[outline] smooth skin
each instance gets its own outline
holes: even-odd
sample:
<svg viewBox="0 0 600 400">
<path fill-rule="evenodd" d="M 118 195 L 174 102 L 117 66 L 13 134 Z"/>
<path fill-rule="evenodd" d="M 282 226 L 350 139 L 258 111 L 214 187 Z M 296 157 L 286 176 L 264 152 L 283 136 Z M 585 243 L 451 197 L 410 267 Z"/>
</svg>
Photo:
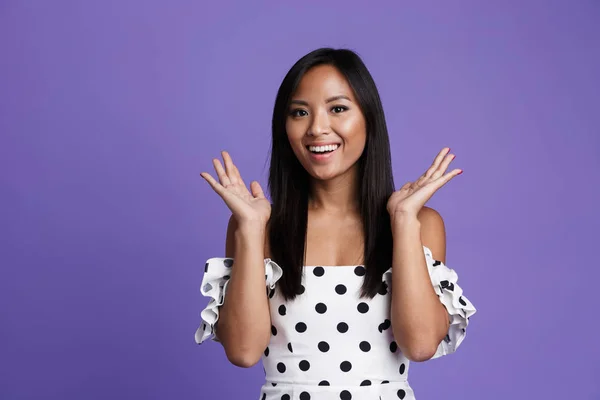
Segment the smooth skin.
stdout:
<svg viewBox="0 0 600 400">
<path fill-rule="evenodd" d="M 286 125 L 287 135 L 294 153 L 311 177 L 311 192 L 308 215 L 306 265 L 357 265 L 362 263 L 364 238 L 358 205 L 357 162 L 364 149 L 366 138 L 365 120 L 351 88 L 341 73 L 333 67 L 324 65 L 312 69 L 306 73 L 292 99 Z M 428 246 L 435 259 L 445 263 L 446 247 L 444 222 L 438 212 L 424 205 L 434 193 L 462 171 L 458 169 L 446 172 L 454 157 L 449 148 L 443 148 L 429 168 L 413 182 L 408 182 L 390 196 L 387 207 L 391 220 L 393 236 L 392 285 L 392 299 L 391 316 L 393 333 L 402 352 L 412 361 L 424 361 L 431 358 L 448 331 L 449 323 L 447 311 L 438 298 L 431 284 L 422 245 Z M 223 151 L 223 165 L 217 158 L 212 161 L 219 181 L 204 171 L 201 175 L 224 201 L 232 213 L 227 230 L 226 256 L 235 258 L 225 302 L 221 308 L 217 331 L 228 358 L 235 366 L 248 367 L 256 365 L 269 342 L 271 324 L 268 299 L 264 285 L 264 258 L 271 257 L 267 233 L 271 207 L 258 182 L 253 181 L 248 189 L 229 154 Z M 333 142 L 340 145 L 327 162 L 312 159 L 307 145 Z"/>
</svg>

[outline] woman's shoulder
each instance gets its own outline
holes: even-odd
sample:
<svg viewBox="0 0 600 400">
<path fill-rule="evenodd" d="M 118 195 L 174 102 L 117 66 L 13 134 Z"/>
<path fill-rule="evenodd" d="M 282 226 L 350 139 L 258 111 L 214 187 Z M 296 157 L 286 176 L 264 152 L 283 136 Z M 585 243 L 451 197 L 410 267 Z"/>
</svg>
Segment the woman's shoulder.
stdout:
<svg viewBox="0 0 600 400">
<path fill-rule="evenodd" d="M 446 238 L 445 227 L 443 219 L 439 212 L 430 207 L 424 206 L 419 212 L 417 216 L 419 222 L 421 226 L 421 237 L 423 245 L 430 250 L 437 260 L 444 262 L 446 253 Z"/>
</svg>

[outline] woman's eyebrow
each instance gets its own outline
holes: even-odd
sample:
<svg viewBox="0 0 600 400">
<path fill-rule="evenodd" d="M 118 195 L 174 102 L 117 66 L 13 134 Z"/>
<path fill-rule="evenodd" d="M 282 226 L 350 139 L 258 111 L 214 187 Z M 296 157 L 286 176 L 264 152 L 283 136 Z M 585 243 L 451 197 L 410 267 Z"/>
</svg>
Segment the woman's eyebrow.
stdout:
<svg viewBox="0 0 600 400">
<path fill-rule="evenodd" d="M 351 101 L 349 97 L 345 95 L 337 95 L 326 99 L 326 103 L 329 103 L 337 100 L 344 99 L 350 101 Z M 303 100 L 293 99 L 295 100 L 291 100 L 291 104 L 296 104 L 301 105 L 308 106 L 307 102 Z"/>
</svg>

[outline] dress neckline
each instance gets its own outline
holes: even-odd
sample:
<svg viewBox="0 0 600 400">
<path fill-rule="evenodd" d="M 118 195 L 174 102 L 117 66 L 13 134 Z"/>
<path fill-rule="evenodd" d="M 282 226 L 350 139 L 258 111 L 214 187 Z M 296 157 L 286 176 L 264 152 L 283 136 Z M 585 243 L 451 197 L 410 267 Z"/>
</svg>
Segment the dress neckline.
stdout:
<svg viewBox="0 0 600 400">
<path fill-rule="evenodd" d="M 324 268 L 352 268 L 363 267 L 364 269 L 364 265 L 304 265 L 303 268 L 312 269 L 319 267 Z"/>
</svg>

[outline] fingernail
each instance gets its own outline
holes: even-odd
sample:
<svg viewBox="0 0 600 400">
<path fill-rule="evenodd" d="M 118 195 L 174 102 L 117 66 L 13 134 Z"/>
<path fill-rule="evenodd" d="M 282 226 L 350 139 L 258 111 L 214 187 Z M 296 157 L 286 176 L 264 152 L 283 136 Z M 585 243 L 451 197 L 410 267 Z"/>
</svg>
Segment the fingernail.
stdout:
<svg viewBox="0 0 600 400">
<path fill-rule="evenodd" d="M 461 170 L 457 173 L 460 174 L 464 173 L 463 172 L 463 170 Z"/>
</svg>

